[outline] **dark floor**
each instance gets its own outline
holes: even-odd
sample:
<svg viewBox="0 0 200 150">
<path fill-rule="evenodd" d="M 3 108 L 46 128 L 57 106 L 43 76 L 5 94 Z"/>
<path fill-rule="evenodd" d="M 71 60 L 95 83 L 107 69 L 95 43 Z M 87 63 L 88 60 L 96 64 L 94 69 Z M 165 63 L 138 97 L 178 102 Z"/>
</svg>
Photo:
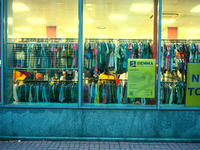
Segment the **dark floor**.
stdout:
<svg viewBox="0 0 200 150">
<path fill-rule="evenodd" d="M 108 149 L 115 150 L 200 150 L 200 143 L 173 143 L 167 142 L 169 143 L 163 142 L 116 142 L 96 141 L 0 141 L 0 150 L 110 150 Z"/>
</svg>

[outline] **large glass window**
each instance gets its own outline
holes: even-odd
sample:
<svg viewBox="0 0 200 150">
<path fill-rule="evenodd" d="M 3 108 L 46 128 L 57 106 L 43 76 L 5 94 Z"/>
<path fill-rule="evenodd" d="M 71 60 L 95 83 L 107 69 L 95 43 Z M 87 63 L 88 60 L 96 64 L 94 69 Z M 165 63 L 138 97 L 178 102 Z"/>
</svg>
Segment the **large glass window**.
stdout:
<svg viewBox="0 0 200 150">
<path fill-rule="evenodd" d="M 23 104 L 30 105 L 76 105 L 78 104 L 78 19 L 78 0 L 10 0 L 6 0 L 6 18 L 7 22 L 6 27 L 5 63 L 5 104 L 10 104 L 19 105 Z"/>
<path fill-rule="evenodd" d="M 84 27 L 84 58 L 83 62 L 84 66 L 83 81 L 83 97 L 82 101 L 85 106 L 89 105 L 98 106 L 156 106 L 156 98 L 157 68 L 148 72 L 148 65 L 156 67 L 157 57 L 157 41 L 153 41 L 154 11 L 154 7 L 153 0 L 133 1 L 127 0 L 123 1 L 117 0 L 106 0 L 102 1 L 94 0 L 95 1 L 88 0 L 84 0 L 84 17 L 83 21 Z M 132 62 L 136 63 L 135 73 L 127 70 Z M 136 66 L 144 66 L 139 72 Z M 127 93 L 132 85 L 133 92 Z M 155 28 L 155 36 L 157 36 L 156 32 Z"/>
<path fill-rule="evenodd" d="M 180 1 L 182 0 L 170 0 L 166 1 L 163 1 L 163 7 L 162 5 L 163 10 L 162 15 L 162 41 L 161 64 L 161 98 L 160 100 L 161 106 L 172 106 L 181 107 L 186 104 L 186 81 L 188 70 L 188 63 L 200 63 L 200 26 L 197 20 L 199 19 L 200 15 L 200 2 L 196 0 Z M 194 74 L 196 78 L 199 74 Z M 195 96 L 195 89 L 193 93 Z M 194 69 L 198 69 L 198 67 Z"/>
</svg>

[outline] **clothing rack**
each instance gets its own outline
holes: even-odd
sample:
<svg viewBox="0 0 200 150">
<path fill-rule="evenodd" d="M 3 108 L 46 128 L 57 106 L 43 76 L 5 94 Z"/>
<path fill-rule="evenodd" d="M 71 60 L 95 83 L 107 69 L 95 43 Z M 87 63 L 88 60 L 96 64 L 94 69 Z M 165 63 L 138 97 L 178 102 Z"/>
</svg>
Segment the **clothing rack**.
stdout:
<svg viewBox="0 0 200 150">
<path fill-rule="evenodd" d="M 112 38 L 113 39 L 105 38 L 86 38 L 85 41 L 90 42 L 96 42 L 96 41 L 100 42 L 104 41 L 104 42 L 108 41 L 109 42 L 114 41 L 118 41 L 118 39 Z"/>
<path fill-rule="evenodd" d="M 150 39 L 119 39 L 119 42 L 152 42 L 154 40 Z"/>
<path fill-rule="evenodd" d="M 56 41 L 63 40 L 70 41 L 70 42 L 74 41 L 78 41 L 78 38 L 21 38 L 22 42 L 25 42 L 23 41 L 28 42 L 48 42 L 52 40 L 58 40 Z"/>
<path fill-rule="evenodd" d="M 200 42 L 200 39 L 161 39 L 162 42 L 166 42 L 177 43 L 182 43 L 195 42 Z"/>
<path fill-rule="evenodd" d="M 113 79 L 83 79 L 86 80 L 111 80 L 116 81 Z M 127 79 L 118 79 L 121 81 L 125 81 L 129 79 Z"/>
</svg>

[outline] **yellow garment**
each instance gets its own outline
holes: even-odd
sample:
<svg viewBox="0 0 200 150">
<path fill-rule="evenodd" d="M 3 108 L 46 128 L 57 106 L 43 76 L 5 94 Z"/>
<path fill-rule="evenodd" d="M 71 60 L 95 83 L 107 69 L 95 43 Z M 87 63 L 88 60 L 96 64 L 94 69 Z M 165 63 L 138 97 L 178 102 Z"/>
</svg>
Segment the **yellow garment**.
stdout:
<svg viewBox="0 0 200 150">
<path fill-rule="evenodd" d="M 99 103 L 99 90 L 100 84 L 98 84 L 97 94 L 96 103 Z"/>
<path fill-rule="evenodd" d="M 29 66 L 29 53 L 27 53 L 27 69 Z M 27 47 L 29 46 L 28 44 Z"/>
<path fill-rule="evenodd" d="M 105 80 L 106 79 L 113 79 L 114 81 L 115 77 L 114 75 L 102 74 L 100 74 L 100 75 L 99 79 L 104 79 L 104 80 L 98 80 L 102 83 L 105 82 L 109 82 L 109 80 Z"/>
<path fill-rule="evenodd" d="M 15 71 L 13 71 L 13 76 L 14 84 L 19 83 L 23 83 L 23 80 L 27 77 L 25 75 L 18 71 L 13 70 Z M 15 80 L 19 80 L 21 81 L 16 81 L 15 83 Z"/>
</svg>

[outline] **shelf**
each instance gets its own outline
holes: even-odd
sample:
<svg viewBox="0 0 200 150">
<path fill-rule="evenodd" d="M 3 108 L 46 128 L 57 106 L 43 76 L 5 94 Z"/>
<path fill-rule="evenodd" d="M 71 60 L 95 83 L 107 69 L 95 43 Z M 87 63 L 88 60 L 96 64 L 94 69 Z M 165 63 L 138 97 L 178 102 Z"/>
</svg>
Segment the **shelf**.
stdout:
<svg viewBox="0 0 200 150">
<path fill-rule="evenodd" d="M 15 69 L 24 70 L 78 70 L 78 68 L 17 68 L 7 67 L 7 69 L 11 69 L 11 70 Z"/>
<path fill-rule="evenodd" d="M 6 44 L 79 44 L 77 43 L 48 43 L 46 42 L 47 43 L 40 42 L 42 43 L 38 42 L 34 43 L 26 42 L 19 42 L 21 43 L 15 42 L 9 42 Z"/>
</svg>

